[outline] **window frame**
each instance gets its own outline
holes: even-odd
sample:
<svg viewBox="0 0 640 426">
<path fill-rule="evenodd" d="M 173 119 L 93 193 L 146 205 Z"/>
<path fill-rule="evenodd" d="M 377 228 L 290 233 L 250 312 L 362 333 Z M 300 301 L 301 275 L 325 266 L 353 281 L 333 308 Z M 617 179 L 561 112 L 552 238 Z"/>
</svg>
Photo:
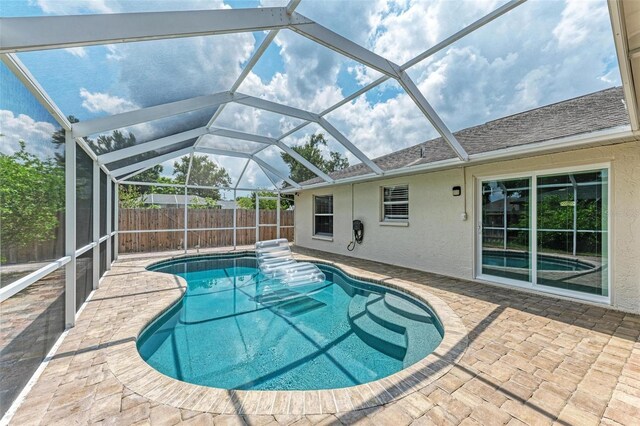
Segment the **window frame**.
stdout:
<svg viewBox="0 0 640 426">
<path fill-rule="evenodd" d="M 409 195 L 410 188 L 408 183 L 401 183 L 403 184 L 386 185 L 380 186 L 380 224 L 409 224 L 410 193 Z M 406 218 L 400 218 L 396 219 L 390 218 L 386 218 L 385 207 L 389 205 L 403 205 L 406 204 L 407 208 L 407 213 Z M 406 201 L 385 201 L 385 189 L 394 188 L 398 188 L 401 187 L 406 187 Z"/>
<path fill-rule="evenodd" d="M 333 221 L 334 213 L 333 194 L 324 194 L 322 195 L 314 195 L 312 203 L 312 237 L 320 239 L 332 239 L 334 234 L 334 226 Z M 318 233 L 316 229 L 316 217 L 332 217 L 331 234 L 325 233 Z M 322 198 L 331 198 L 331 213 L 316 213 L 316 207 L 317 199 L 321 199 Z"/>
</svg>

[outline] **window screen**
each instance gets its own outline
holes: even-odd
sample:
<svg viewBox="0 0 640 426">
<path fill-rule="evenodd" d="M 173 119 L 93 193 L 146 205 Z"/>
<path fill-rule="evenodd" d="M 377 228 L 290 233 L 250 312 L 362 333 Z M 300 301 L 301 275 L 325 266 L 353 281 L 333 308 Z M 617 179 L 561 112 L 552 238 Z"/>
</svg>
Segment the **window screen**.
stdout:
<svg viewBox="0 0 640 426">
<path fill-rule="evenodd" d="M 99 268 L 99 276 L 102 277 L 105 273 L 107 269 L 107 242 L 106 240 L 99 244 L 99 259 L 100 263 Z"/>
<path fill-rule="evenodd" d="M 409 213 L 409 198 L 408 185 L 401 185 L 397 186 L 382 187 L 383 194 L 382 213 L 383 221 L 407 221 Z"/>
<path fill-rule="evenodd" d="M 76 240 L 77 249 L 85 246 L 92 241 L 93 233 L 93 160 L 77 145 L 76 150 Z"/>
<path fill-rule="evenodd" d="M 101 237 L 107 234 L 107 197 L 111 194 L 107 194 L 107 175 L 101 169 L 100 174 L 100 213 L 99 211 L 100 219 L 100 237 Z"/>
<path fill-rule="evenodd" d="M 76 258 L 76 311 L 79 309 L 88 297 L 93 288 L 93 250 L 98 248 L 94 248 L 84 253 L 80 256 Z"/>
<path fill-rule="evenodd" d="M 328 195 L 326 196 L 320 196 L 314 197 L 314 235 L 325 236 L 333 236 L 333 195 Z"/>
</svg>

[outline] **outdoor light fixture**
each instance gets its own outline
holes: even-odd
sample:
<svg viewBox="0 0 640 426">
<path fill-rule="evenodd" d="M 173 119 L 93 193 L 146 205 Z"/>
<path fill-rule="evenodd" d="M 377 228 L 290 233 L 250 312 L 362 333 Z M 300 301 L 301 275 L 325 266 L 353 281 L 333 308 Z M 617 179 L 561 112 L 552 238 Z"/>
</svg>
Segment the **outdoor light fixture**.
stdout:
<svg viewBox="0 0 640 426">
<path fill-rule="evenodd" d="M 461 186 L 453 186 L 452 191 L 453 196 L 455 196 L 456 197 L 461 195 Z"/>
</svg>

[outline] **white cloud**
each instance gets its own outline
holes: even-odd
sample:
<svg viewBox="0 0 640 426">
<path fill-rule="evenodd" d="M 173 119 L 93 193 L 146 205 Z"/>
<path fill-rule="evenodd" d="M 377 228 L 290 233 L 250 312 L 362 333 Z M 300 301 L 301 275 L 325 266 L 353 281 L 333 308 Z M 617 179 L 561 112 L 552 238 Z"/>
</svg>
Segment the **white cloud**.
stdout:
<svg viewBox="0 0 640 426">
<path fill-rule="evenodd" d="M 590 31 L 592 31 L 591 24 L 596 20 L 608 17 L 607 7 L 605 2 L 598 2 L 591 0 L 567 0 L 566 5 L 562 13 L 561 20 L 553 30 L 553 34 L 560 48 L 565 49 L 574 47 L 582 43 L 588 38 Z"/>
<path fill-rule="evenodd" d="M 46 14 L 61 15 L 68 15 L 84 13 L 113 13 L 114 11 L 111 7 L 107 6 L 107 3 L 112 3 L 105 0 L 34 0 L 30 0 L 30 3 L 39 6 Z"/>
<path fill-rule="evenodd" d="M 81 58 L 86 58 L 87 54 L 86 50 L 82 47 L 72 47 L 74 48 L 70 48 L 64 49 L 64 50 L 74 56 Z"/>
<path fill-rule="evenodd" d="M 96 92 L 93 93 L 84 88 L 80 88 L 80 96 L 83 100 L 82 103 L 82 107 L 93 113 L 99 113 L 104 112 L 111 115 L 125 112 L 139 108 L 136 104 L 120 97 L 110 95 L 106 93 Z"/>
<path fill-rule="evenodd" d="M 54 146 L 51 142 L 51 136 L 58 129 L 54 125 L 48 122 L 37 121 L 28 115 L 22 114 L 15 115 L 11 110 L 0 110 L 0 139 L 3 154 L 10 155 L 20 150 L 19 141 L 25 141 L 27 151 L 36 155 L 43 159 L 52 156 L 54 152 Z"/>
</svg>

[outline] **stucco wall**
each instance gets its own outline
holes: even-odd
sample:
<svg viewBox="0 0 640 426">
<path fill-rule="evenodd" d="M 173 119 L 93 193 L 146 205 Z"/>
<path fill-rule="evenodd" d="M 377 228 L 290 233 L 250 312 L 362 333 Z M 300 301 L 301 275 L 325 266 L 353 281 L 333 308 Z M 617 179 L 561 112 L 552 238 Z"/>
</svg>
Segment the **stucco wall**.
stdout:
<svg viewBox="0 0 640 426">
<path fill-rule="evenodd" d="M 640 314 L 640 143 L 629 143 L 467 167 L 465 172 L 467 181 L 463 184 L 463 170 L 457 169 L 338 186 L 301 192 L 296 198 L 295 220 L 296 224 L 295 234 L 296 244 L 300 246 L 378 261 L 473 280 L 475 232 L 475 199 L 474 188 L 477 177 L 605 163 L 611 163 L 610 183 L 612 236 L 611 258 L 612 262 L 612 306 Z M 384 226 L 380 224 L 380 186 L 394 184 L 409 184 L 409 227 Z M 332 241 L 313 239 L 312 207 L 313 195 L 334 194 L 334 235 Z M 365 242 L 350 253 L 346 248 L 352 236 L 351 226 L 352 190 L 353 194 L 353 218 L 362 220 L 365 225 Z M 463 185 L 463 195 L 453 198 L 451 190 L 456 185 Z M 468 219 L 464 222 L 460 217 L 465 210 L 465 199 Z"/>
</svg>

